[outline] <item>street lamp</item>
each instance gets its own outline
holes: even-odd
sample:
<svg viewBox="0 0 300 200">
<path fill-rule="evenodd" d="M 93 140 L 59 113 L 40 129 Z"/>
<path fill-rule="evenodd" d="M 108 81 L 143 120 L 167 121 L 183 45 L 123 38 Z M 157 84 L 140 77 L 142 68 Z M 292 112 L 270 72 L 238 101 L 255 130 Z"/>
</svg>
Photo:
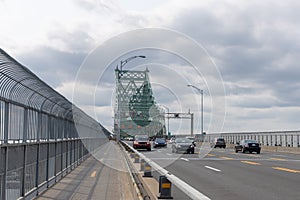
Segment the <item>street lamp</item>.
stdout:
<svg viewBox="0 0 300 200">
<path fill-rule="evenodd" d="M 197 90 L 201 95 L 201 136 L 203 133 L 203 90 L 193 85 L 189 84 L 186 86 L 191 87 Z"/>
<path fill-rule="evenodd" d="M 121 118 L 120 103 L 121 103 L 119 93 L 118 94 L 118 100 L 117 98 L 118 106 L 118 118 L 119 120 L 118 127 L 119 125 L 118 129 L 117 140 L 119 143 L 121 132 Z M 134 56 L 130 57 L 123 61 L 122 59 L 120 62 L 120 71 L 122 71 L 122 68 L 130 61 L 136 58 L 146 58 L 146 56 L 142 55 L 137 55 L 139 56 Z M 118 66 L 116 70 L 116 71 L 118 74 L 118 88 L 120 83 L 120 78 L 121 78 L 119 74 L 120 72 L 118 70 Z"/>
<path fill-rule="evenodd" d="M 123 61 L 121 59 L 120 64 L 120 70 L 122 71 L 123 66 L 129 62 L 130 61 L 136 58 L 146 58 L 146 56 L 140 55 L 138 56 L 134 56 L 130 57 Z"/>
<path fill-rule="evenodd" d="M 170 132 L 169 125 L 169 116 L 167 118 L 167 124 L 168 122 L 167 127 L 168 130 L 167 131 L 168 138 L 169 136 L 169 130 Z M 169 109 L 167 106 L 159 104 L 161 105 L 159 106 L 161 106 L 167 110 L 167 114 L 169 115 Z"/>
</svg>

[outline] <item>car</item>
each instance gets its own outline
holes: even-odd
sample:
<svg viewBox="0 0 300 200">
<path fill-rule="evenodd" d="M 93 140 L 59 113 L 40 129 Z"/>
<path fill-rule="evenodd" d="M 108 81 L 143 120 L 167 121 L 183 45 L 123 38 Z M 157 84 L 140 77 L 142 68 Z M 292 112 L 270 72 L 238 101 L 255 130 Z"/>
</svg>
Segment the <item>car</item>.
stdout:
<svg viewBox="0 0 300 200">
<path fill-rule="evenodd" d="M 226 148 L 226 143 L 224 138 L 214 138 L 211 142 L 211 147 L 214 148 L 218 147 L 221 148 Z"/>
<path fill-rule="evenodd" d="M 196 141 L 195 137 L 191 136 L 186 136 L 186 138 L 191 140 L 195 142 Z"/>
<path fill-rule="evenodd" d="M 194 154 L 195 150 L 195 145 L 194 141 L 191 140 L 186 138 L 176 138 L 174 142 L 172 144 L 172 153 L 180 153 L 178 152 L 189 153 Z"/>
<path fill-rule="evenodd" d="M 133 148 L 136 149 L 148 149 L 146 150 L 151 151 L 151 144 L 148 136 L 146 135 L 136 135 L 133 142 Z"/>
<path fill-rule="evenodd" d="M 156 138 L 153 143 L 153 147 L 155 148 L 160 147 L 166 147 L 167 145 L 166 139 L 164 138 Z"/>
<path fill-rule="evenodd" d="M 126 140 L 129 141 L 133 141 L 135 139 L 132 137 L 126 137 Z"/>
<path fill-rule="evenodd" d="M 260 154 L 261 150 L 261 148 L 259 144 L 256 140 L 245 139 L 240 142 L 238 142 L 235 146 L 235 152 L 238 153 L 240 151 L 244 153 L 247 152 L 251 153 L 253 152 L 257 152 L 255 153 Z"/>
<path fill-rule="evenodd" d="M 174 137 L 172 137 L 169 141 L 170 144 L 174 143 L 174 142 L 176 138 Z"/>
</svg>

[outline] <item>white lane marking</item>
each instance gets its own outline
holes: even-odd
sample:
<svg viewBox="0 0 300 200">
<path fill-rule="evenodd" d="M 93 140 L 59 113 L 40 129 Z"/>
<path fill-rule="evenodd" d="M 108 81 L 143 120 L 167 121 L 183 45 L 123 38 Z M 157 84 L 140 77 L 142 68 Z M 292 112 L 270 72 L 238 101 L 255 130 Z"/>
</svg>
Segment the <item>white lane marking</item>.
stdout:
<svg viewBox="0 0 300 200">
<path fill-rule="evenodd" d="M 168 156 L 172 156 L 172 154 L 168 153 L 167 154 Z"/>
<path fill-rule="evenodd" d="M 189 160 L 185 158 L 180 158 L 183 160 L 189 162 Z"/>
<path fill-rule="evenodd" d="M 206 166 L 204 167 L 218 172 L 221 172 L 221 170 L 208 166 Z"/>
<path fill-rule="evenodd" d="M 160 174 L 165 174 L 167 178 L 183 192 L 191 198 L 191 199 L 196 200 L 210 200 L 210 198 L 201 193 L 197 190 L 185 182 L 169 172 L 150 159 L 141 153 L 138 153 L 142 155 L 140 156 L 146 160 L 146 162 L 150 163 L 153 168 L 153 169 L 157 170 Z M 135 150 L 134 150 L 135 152 L 137 151 Z M 177 159 L 179 158 L 174 158 Z"/>
</svg>

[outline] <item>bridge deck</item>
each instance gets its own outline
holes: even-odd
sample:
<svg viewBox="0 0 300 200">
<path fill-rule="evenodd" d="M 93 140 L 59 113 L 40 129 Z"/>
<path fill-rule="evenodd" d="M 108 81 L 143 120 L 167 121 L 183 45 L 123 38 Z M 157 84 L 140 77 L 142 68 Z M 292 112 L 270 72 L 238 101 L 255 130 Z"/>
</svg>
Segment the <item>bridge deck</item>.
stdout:
<svg viewBox="0 0 300 200">
<path fill-rule="evenodd" d="M 60 200 L 72 199 L 81 200 L 87 199 L 108 200 L 129 200 L 136 199 L 137 195 L 133 187 L 124 158 L 119 146 L 112 141 L 99 150 L 100 154 L 89 157 L 88 159 L 69 174 L 38 197 L 39 200 L 47 200 L 51 199 Z M 104 154 L 103 149 L 105 149 Z"/>
</svg>

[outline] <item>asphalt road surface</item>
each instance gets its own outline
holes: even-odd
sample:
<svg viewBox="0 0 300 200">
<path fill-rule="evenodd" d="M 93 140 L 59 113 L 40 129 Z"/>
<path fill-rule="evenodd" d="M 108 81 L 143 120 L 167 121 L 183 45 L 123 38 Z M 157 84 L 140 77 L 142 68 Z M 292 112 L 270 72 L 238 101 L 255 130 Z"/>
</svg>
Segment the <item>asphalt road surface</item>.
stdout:
<svg viewBox="0 0 300 200">
<path fill-rule="evenodd" d="M 200 154 L 176 154 L 172 153 L 169 143 L 167 148 L 152 149 L 151 152 L 140 150 L 146 156 L 202 193 L 212 199 L 232 200 L 239 199 L 268 199 L 272 200 L 293 199 L 300 199 L 300 154 L 292 153 L 266 152 L 262 151 L 261 154 L 251 154 L 235 153 L 233 149 L 213 149 L 204 157 Z M 177 194 L 172 193 L 175 199 Z"/>
</svg>

